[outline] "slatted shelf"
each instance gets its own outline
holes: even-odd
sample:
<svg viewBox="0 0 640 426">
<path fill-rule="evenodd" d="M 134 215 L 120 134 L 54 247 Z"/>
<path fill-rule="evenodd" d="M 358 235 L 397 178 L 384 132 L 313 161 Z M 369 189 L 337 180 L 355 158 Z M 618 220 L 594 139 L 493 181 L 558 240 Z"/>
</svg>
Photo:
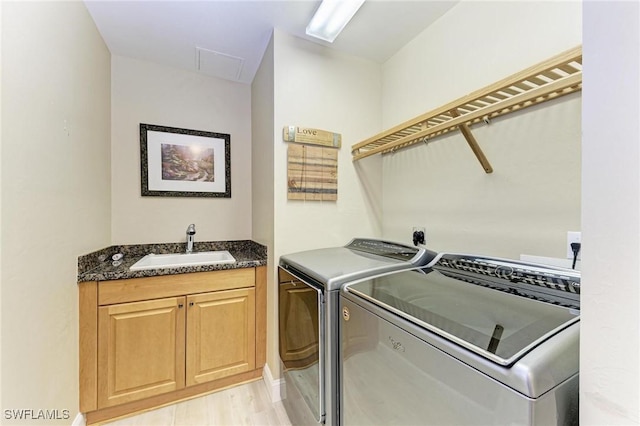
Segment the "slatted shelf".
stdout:
<svg viewBox="0 0 640 426">
<path fill-rule="evenodd" d="M 582 47 L 578 46 L 493 84 L 392 128 L 352 146 L 353 161 L 380 153 L 387 153 L 422 142 L 455 130 L 461 130 L 488 174 L 492 171 L 491 167 L 471 134 L 468 127 L 481 121 L 490 119 L 558 98 L 582 89 Z"/>
</svg>

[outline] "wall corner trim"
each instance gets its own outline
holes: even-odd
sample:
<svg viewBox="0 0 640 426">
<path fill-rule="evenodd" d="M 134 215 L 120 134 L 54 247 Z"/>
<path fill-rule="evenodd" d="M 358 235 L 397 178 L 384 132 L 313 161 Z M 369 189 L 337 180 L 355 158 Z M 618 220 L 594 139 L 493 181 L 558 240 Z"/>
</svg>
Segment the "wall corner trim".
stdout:
<svg viewBox="0 0 640 426">
<path fill-rule="evenodd" d="M 282 399 L 281 394 L 281 390 L 284 385 L 284 379 L 274 379 L 270 370 L 268 364 L 265 364 L 263 371 L 263 379 L 266 385 L 272 403 L 278 402 Z"/>
<path fill-rule="evenodd" d="M 86 420 L 83 414 L 84 413 L 79 412 L 74 419 L 74 420 L 71 425 L 72 426 L 86 426 Z"/>
</svg>

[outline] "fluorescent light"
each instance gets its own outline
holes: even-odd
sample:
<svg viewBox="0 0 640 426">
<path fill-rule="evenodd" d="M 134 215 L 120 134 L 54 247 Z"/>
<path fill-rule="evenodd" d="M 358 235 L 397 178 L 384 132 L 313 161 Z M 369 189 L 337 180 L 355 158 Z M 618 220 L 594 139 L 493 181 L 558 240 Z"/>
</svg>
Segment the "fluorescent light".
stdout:
<svg viewBox="0 0 640 426">
<path fill-rule="evenodd" d="M 306 28 L 306 34 L 332 43 L 338 35 L 344 28 L 364 2 L 366 0 L 323 0 L 309 24 Z"/>
</svg>

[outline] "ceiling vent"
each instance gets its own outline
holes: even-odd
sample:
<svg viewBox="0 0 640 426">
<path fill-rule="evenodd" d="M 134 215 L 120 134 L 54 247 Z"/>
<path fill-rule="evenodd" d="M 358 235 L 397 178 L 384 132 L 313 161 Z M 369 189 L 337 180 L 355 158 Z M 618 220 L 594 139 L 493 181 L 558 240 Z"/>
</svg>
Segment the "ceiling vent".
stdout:
<svg viewBox="0 0 640 426">
<path fill-rule="evenodd" d="M 197 70 L 208 75 L 224 79 L 235 81 L 239 81 L 244 63 L 244 59 L 242 58 L 202 48 L 196 46 L 196 64 Z"/>
</svg>

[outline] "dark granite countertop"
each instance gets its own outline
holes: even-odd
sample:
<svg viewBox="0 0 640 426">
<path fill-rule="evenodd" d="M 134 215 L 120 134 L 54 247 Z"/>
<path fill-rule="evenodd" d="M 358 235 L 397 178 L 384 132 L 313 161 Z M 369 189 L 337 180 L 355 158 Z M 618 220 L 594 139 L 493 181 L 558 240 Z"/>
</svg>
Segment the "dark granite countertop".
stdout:
<svg viewBox="0 0 640 426">
<path fill-rule="evenodd" d="M 162 254 L 169 253 L 183 253 L 185 249 L 185 243 L 169 243 L 111 246 L 101 250 L 78 257 L 78 282 L 100 281 L 180 274 L 188 273 L 262 266 L 267 265 L 267 247 L 250 240 L 234 241 L 198 242 L 194 243 L 194 252 L 228 250 L 235 259 L 235 263 L 229 264 L 209 265 L 135 271 L 128 270 L 131 266 L 144 256 L 150 253 Z M 118 262 L 112 261 L 112 255 L 121 253 L 125 256 Z"/>
</svg>

